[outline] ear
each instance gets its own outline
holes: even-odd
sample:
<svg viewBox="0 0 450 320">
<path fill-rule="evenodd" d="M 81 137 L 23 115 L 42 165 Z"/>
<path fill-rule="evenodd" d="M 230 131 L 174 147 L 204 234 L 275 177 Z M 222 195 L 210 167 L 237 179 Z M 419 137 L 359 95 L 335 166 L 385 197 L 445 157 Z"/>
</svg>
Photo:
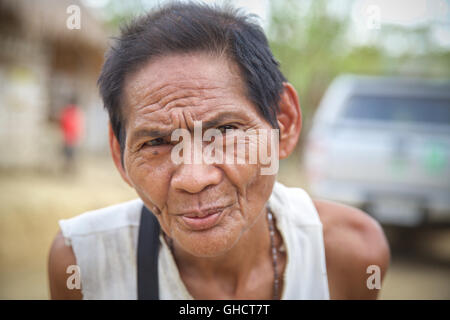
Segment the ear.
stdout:
<svg viewBox="0 0 450 320">
<path fill-rule="evenodd" d="M 119 142 L 116 137 L 114 133 L 110 122 L 109 124 L 109 142 L 111 154 L 115 165 L 119 172 L 122 178 L 126 183 L 132 187 L 133 187 L 127 174 L 122 164 L 121 154 L 121 150 Z"/>
<path fill-rule="evenodd" d="M 302 117 L 301 110 L 297 93 L 294 87 L 290 83 L 284 82 L 283 85 L 284 89 L 281 95 L 279 104 L 280 110 L 277 116 L 278 123 L 280 130 L 279 153 L 280 159 L 284 159 L 290 155 L 294 149 L 298 141 L 302 125 Z"/>
</svg>

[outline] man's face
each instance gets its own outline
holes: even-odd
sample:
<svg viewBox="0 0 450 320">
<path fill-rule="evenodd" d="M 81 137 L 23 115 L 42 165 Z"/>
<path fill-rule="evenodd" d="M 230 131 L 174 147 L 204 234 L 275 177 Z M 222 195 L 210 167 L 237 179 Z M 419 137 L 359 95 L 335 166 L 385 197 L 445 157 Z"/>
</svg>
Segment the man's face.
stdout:
<svg viewBox="0 0 450 320">
<path fill-rule="evenodd" d="M 264 207 L 271 193 L 275 179 L 275 175 L 261 175 L 259 160 L 256 164 L 219 163 L 207 164 L 174 163 L 170 155 L 176 143 L 171 141 L 171 132 L 181 128 L 194 132 L 194 121 L 201 121 L 203 129 L 216 128 L 224 133 L 224 138 L 235 130 L 272 129 L 245 95 L 245 86 L 239 74 L 237 66 L 224 57 L 216 57 L 203 53 L 192 53 L 156 58 L 126 79 L 124 112 L 126 135 L 124 154 L 124 171 L 126 180 L 133 186 L 143 201 L 156 215 L 164 232 L 186 251 L 196 256 L 218 256 L 231 249 L 264 211 Z"/>
</svg>

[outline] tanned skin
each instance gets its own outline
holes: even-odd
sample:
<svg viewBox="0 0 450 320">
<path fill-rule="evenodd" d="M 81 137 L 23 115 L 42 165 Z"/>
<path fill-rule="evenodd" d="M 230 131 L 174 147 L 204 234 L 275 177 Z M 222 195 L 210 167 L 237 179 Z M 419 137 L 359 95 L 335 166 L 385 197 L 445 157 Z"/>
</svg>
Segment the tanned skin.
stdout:
<svg viewBox="0 0 450 320">
<path fill-rule="evenodd" d="M 135 189 L 147 207 L 154 212 L 165 234 L 173 240 L 173 254 L 182 279 L 190 294 L 196 299 L 272 299 L 273 282 L 272 261 L 265 205 L 277 176 L 260 175 L 258 165 L 216 164 L 208 165 L 175 165 L 170 160 L 170 144 L 147 145 L 141 131 L 172 130 L 178 127 L 192 129 L 194 120 L 207 122 L 222 117 L 225 109 L 233 119 L 230 123 L 218 123 L 218 128 L 238 127 L 243 130 L 272 128 L 247 98 L 244 90 L 245 86 L 236 65 L 225 57 L 218 57 L 203 53 L 169 55 L 155 59 L 127 78 L 125 84 L 126 140 L 122 163 L 122 150 L 110 127 L 109 136 L 113 161 L 125 182 Z M 372 265 L 380 266 L 382 280 L 389 264 L 389 248 L 383 232 L 378 223 L 361 210 L 332 202 L 316 199 L 314 203 L 322 221 L 330 296 L 333 299 L 376 299 L 380 290 L 367 288 L 367 268 Z M 280 97 L 280 112 L 276 115 L 280 129 L 279 159 L 286 158 L 295 149 L 301 129 L 301 111 L 296 91 L 290 83 L 284 83 L 284 89 Z M 82 294 L 80 289 L 67 290 L 67 266 L 77 264 L 72 248 L 66 245 L 62 236 L 59 232 L 52 245 L 49 256 L 49 269 L 50 295 L 52 299 L 82 299 Z M 224 198 L 229 208 L 215 227 L 200 233 L 189 229 L 180 217 L 181 210 L 207 205 L 224 204 Z M 280 254 L 279 271 L 284 272 L 286 265 L 286 255 Z M 275 243 L 279 246 L 283 240 L 277 231 Z"/>
<path fill-rule="evenodd" d="M 313 200 L 318 211 L 323 225 L 327 271 L 331 299 L 377 299 L 380 290 L 375 289 L 369 290 L 366 284 L 368 276 L 367 269 L 368 265 L 378 265 L 381 270 L 381 279 L 383 279 L 389 265 L 390 255 L 387 241 L 378 223 L 365 213 L 358 209 L 333 202 L 318 200 Z M 49 263 L 50 295 L 52 299 L 82 299 L 81 290 L 74 289 L 70 290 L 66 288 L 66 281 L 69 276 L 66 272 L 67 266 L 76 265 L 75 256 L 71 247 L 65 245 L 63 236 L 60 231 L 55 238 L 50 252 Z"/>
</svg>

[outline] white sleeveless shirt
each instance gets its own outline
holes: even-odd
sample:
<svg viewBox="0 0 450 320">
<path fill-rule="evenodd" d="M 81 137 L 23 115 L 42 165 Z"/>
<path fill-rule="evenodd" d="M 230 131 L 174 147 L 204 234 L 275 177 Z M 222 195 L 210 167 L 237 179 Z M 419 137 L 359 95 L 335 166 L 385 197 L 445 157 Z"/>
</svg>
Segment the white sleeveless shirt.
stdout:
<svg viewBox="0 0 450 320">
<path fill-rule="evenodd" d="M 72 246 L 80 270 L 83 299 L 137 299 L 137 272 L 136 255 L 140 216 L 143 203 L 140 198 L 116 205 L 84 213 L 73 218 L 58 221 L 67 244 Z M 268 202 L 269 207 L 276 218 L 276 226 L 282 235 L 287 255 L 282 299 L 329 299 L 329 295 L 322 227 L 317 211 L 310 197 L 303 189 L 286 187 L 280 183 L 276 182 Z M 162 235 L 160 235 L 161 244 L 158 263 L 159 291 L 160 299 L 193 299 L 182 281 L 172 254 Z"/>
</svg>

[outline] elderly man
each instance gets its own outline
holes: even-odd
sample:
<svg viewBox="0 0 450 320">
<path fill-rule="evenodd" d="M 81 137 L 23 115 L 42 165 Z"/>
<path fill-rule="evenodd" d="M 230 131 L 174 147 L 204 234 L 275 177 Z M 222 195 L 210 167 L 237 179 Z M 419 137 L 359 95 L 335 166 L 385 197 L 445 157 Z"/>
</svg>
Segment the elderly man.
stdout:
<svg viewBox="0 0 450 320">
<path fill-rule="evenodd" d="M 110 118 L 109 138 L 113 160 L 124 181 L 137 191 L 140 199 L 89 212 L 60 222 L 61 232 L 56 236 L 49 255 L 50 297 L 57 299 L 137 299 L 139 288 L 156 291 L 159 299 L 369 299 L 377 297 L 380 283 L 389 263 L 389 249 L 382 230 L 376 222 L 358 209 L 326 201 L 314 200 L 301 188 L 287 188 L 276 181 L 276 169 L 272 162 L 288 157 L 295 147 L 301 130 L 301 111 L 296 91 L 282 75 L 261 29 L 246 16 L 230 8 L 212 8 L 201 4 L 170 4 L 130 23 L 108 54 L 99 79 L 100 91 Z M 146 206 L 162 231 L 152 240 L 144 235 L 151 231 L 142 229 Z M 157 275 L 148 275 L 136 257 L 153 254 Z M 82 287 L 68 285 L 68 267 L 76 264 Z M 157 252 L 139 251 L 139 247 L 149 245 L 149 241 L 157 242 Z M 141 277 L 157 277 L 153 289 L 141 283 Z M 246 150 L 240 157 L 237 150 Z"/>
</svg>

